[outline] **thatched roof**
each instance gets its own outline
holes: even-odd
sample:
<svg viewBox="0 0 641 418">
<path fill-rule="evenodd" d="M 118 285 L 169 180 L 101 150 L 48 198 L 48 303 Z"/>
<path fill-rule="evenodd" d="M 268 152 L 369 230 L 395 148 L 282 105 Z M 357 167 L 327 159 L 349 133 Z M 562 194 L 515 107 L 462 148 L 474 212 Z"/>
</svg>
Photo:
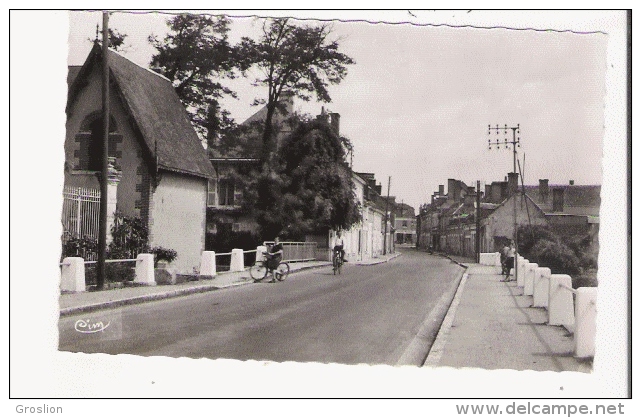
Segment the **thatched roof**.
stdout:
<svg viewBox="0 0 641 418">
<path fill-rule="evenodd" d="M 131 121 L 144 143 L 146 150 L 154 161 L 158 160 L 158 170 L 167 170 L 200 177 L 211 178 L 215 175 L 206 152 L 191 123 L 184 107 L 168 79 L 150 70 L 137 65 L 115 51 L 109 50 L 108 55 L 110 71 L 110 76 L 124 107 L 131 117 Z M 72 103 L 92 71 L 99 71 L 102 53 L 101 48 L 96 44 L 70 87 L 68 103 Z"/>
</svg>

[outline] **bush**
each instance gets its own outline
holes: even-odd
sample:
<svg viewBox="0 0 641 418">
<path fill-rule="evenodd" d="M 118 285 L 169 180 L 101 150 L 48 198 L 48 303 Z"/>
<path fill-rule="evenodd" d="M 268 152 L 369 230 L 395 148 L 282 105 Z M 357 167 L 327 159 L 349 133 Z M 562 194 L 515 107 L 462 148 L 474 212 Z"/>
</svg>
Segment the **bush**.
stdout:
<svg viewBox="0 0 641 418">
<path fill-rule="evenodd" d="M 146 224 L 138 217 L 129 217 L 117 214 L 111 232 L 113 239 L 107 250 L 107 257 L 111 259 L 129 259 L 136 258 L 138 254 L 149 252 L 148 239 L 149 232 Z"/>
<path fill-rule="evenodd" d="M 123 262 L 121 263 L 109 263 L 105 265 L 105 272 L 106 274 L 105 281 L 110 283 L 132 281 L 135 279 L 135 271 L 131 262 Z M 85 281 L 87 285 L 95 285 L 97 282 L 96 264 L 90 264 L 85 270 Z"/>
<path fill-rule="evenodd" d="M 177 257 L 177 253 L 175 250 L 162 247 L 158 246 L 151 249 L 151 253 L 155 254 L 155 263 L 161 261 L 165 261 L 169 263 L 173 262 Z"/>
<path fill-rule="evenodd" d="M 70 237 L 63 241 L 62 248 L 62 258 L 69 257 L 82 257 L 84 260 L 94 258 L 97 254 L 98 244 L 95 239 L 86 236 L 82 238 Z"/>
<path fill-rule="evenodd" d="M 576 274 L 581 271 L 580 260 L 568 246 L 560 242 L 543 239 L 537 242 L 532 249 L 530 254 L 531 260 L 529 261 L 535 262 L 542 266 L 549 267 L 553 274 Z"/>
<path fill-rule="evenodd" d="M 532 225 L 530 226 L 520 226 L 518 230 L 518 235 L 519 239 L 518 248 L 520 254 L 527 258 L 530 258 L 530 254 L 535 245 L 540 241 L 543 240 L 558 242 L 560 238 L 546 226 Z"/>
</svg>

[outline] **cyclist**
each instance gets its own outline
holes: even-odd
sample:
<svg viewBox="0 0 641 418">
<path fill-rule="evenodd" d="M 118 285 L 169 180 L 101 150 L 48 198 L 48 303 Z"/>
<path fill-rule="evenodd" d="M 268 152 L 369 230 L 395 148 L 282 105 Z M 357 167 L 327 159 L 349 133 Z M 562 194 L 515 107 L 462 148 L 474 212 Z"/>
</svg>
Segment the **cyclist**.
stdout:
<svg viewBox="0 0 641 418">
<path fill-rule="evenodd" d="M 274 271 L 282 260 L 283 252 L 283 248 L 282 244 L 280 244 L 278 235 L 274 239 L 274 244 L 270 247 L 268 252 L 266 254 L 267 261 L 266 265 L 268 269 L 272 271 L 272 283 L 274 280 L 273 275 Z"/>
<path fill-rule="evenodd" d="M 342 235 L 340 231 L 338 231 L 334 243 L 334 253 L 338 252 L 340 256 L 343 263 L 347 262 L 347 261 L 344 256 L 344 241 L 342 237 Z"/>
</svg>

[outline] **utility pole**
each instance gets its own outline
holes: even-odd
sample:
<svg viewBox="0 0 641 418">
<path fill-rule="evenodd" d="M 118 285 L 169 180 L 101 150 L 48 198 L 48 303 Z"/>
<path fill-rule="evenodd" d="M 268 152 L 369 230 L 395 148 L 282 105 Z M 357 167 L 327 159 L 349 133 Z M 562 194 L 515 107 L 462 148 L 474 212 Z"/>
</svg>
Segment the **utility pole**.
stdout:
<svg viewBox="0 0 641 418">
<path fill-rule="evenodd" d="M 497 124 L 495 128 L 488 124 L 488 135 L 489 137 L 494 130 L 497 136 L 494 142 L 488 138 L 488 147 L 491 151 L 493 145 L 499 150 L 503 145 L 507 150 L 511 144 L 513 153 L 513 173 L 517 173 L 516 169 L 517 159 L 517 147 L 520 147 L 520 137 L 516 137 L 518 133 L 520 136 L 520 123 L 515 127 L 508 127 L 506 123 L 502 128 Z M 516 195 L 518 194 L 518 179 L 517 181 L 517 189 L 514 194 L 513 199 L 513 233 L 515 249 L 515 258 L 514 263 L 515 277 L 517 277 L 518 271 L 518 236 L 517 213 Z M 510 141 L 507 137 L 509 129 L 512 131 L 512 140 Z M 498 136 L 501 130 L 504 134 L 504 139 L 500 140 Z"/>
<path fill-rule="evenodd" d="M 103 130 L 102 145 L 100 188 L 100 208 L 97 267 L 97 289 L 103 289 L 106 275 L 106 249 L 107 227 L 107 207 L 108 161 L 109 114 L 109 75 L 108 52 L 109 39 L 108 34 L 108 21 L 109 17 L 108 12 L 103 11 L 102 44 L 102 126 Z"/>
<path fill-rule="evenodd" d="M 475 221 L 476 225 L 475 240 L 475 245 L 476 263 L 480 263 L 480 237 L 481 239 L 480 232 L 480 202 L 481 198 L 480 185 L 480 180 L 477 180 L 476 187 L 476 206 Z"/>
<path fill-rule="evenodd" d="M 390 186 L 391 182 L 391 176 L 389 176 L 388 179 L 388 186 L 386 202 L 385 215 L 384 220 L 385 218 L 384 235 L 384 242 L 383 255 L 387 255 L 387 226 L 389 219 L 389 211 L 388 213 L 389 205 Z"/>
</svg>

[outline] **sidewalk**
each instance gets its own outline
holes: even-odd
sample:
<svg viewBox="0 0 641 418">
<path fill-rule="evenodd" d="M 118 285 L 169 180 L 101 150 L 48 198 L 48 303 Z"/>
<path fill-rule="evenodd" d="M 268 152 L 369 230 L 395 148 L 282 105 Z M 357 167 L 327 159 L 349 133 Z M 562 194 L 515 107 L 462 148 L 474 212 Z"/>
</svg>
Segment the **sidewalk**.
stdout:
<svg viewBox="0 0 641 418">
<path fill-rule="evenodd" d="M 62 294 L 59 299 L 60 311 L 61 316 L 104 309 L 191 294 L 217 290 L 223 288 L 253 283 L 248 270 L 240 272 L 222 272 L 213 278 L 187 282 L 173 285 L 138 286 L 99 291 L 72 293 Z M 290 274 L 309 269 L 331 266 L 331 262 L 318 261 L 290 263 Z"/>
<path fill-rule="evenodd" d="M 217 290 L 223 288 L 253 283 L 248 270 L 241 272 L 221 272 L 215 278 L 193 281 L 172 285 L 138 286 L 99 291 L 72 293 L 62 294 L 59 299 L 60 311 L 61 316 L 69 315 L 84 312 L 88 312 L 120 306 L 128 305 L 198 293 Z M 308 262 L 290 262 L 290 274 L 305 270 L 330 266 L 332 262 L 320 261 L 312 261 Z M 399 256 L 399 252 L 361 262 L 355 262 L 354 265 L 373 265 L 383 263 Z"/>
<path fill-rule="evenodd" d="M 483 368 L 488 370 L 501 369 L 547 371 L 567 371 L 592 372 L 592 362 L 573 357 L 574 347 L 573 336 L 563 327 L 551 326 L 547 325 L 547 311 L 542 308 L 532 308 L 532 296 L 523 296 L 523 289 L 517 286 L 515 281 L 509 282 L 501 282 L 500 267 L 458 261 L 468 267 L 428 356 L 424 366 Z"/>
<path fill-rule="evenodd" d="M 361 266 L 377 265 L 378 264 L 385 263 L 400 256 L 402 254 L 400 253 L 394 253 L 392 254 L 382 255 L 378 257 L 374 258 L 371 258 L 367 260 L 354 262 L 353 264 Z"/>
</svg>

